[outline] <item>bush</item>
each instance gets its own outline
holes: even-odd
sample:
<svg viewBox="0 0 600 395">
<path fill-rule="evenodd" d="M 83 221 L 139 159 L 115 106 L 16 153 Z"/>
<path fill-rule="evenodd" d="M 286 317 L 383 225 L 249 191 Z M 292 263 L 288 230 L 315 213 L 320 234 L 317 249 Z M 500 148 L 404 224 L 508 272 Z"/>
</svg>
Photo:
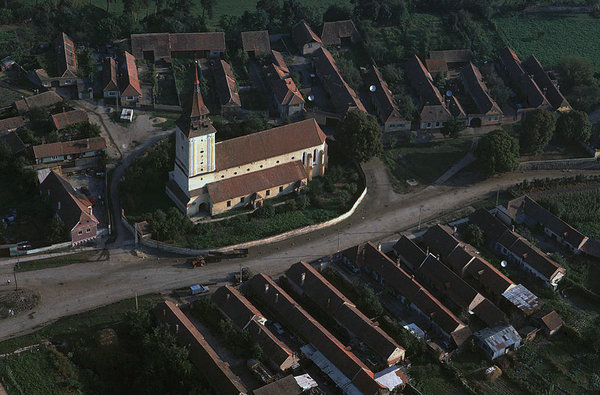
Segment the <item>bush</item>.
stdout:
<svg viewBox="0 0 600 395">
<path fill-rule="evenodd" d="M 484 233 L 480 227 L 474 224 L 469 224 L 466 228 L 463 235 L 465 241 L 470 244 L 479 248 L 483 247 L 485 243 Z"/>
</svg>

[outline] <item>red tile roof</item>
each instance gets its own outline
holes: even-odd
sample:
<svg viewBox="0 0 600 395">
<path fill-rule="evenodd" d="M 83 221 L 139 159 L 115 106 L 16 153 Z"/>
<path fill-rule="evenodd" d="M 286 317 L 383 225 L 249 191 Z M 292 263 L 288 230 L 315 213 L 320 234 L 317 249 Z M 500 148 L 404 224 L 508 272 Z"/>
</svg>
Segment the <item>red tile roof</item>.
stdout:
<svg viewBox="0 0 600 395">
<path fill-rule="evenodd" d="M 305 20 L 302 20 L 296 24 L 292 29 L 292 36 L 297 45 L 301 47 L 306 44 L 312 42 L 322 43 L 321 39 L 318 37 L 306 22 Z"/>
<path fill-rule="evenodd" d="M 356 308 L 356 306 L 328 281 L 312 266 L 304 262 L 300 262 L 291 266 L 286 272 L 286 277 L 305 295 L 331 316 L 340 324 L 361 340 L 387 363 L 392 364 L 397 362 L 404 356 L 404 349 L 398 345 L 395 341 L 380 328 L 374 325 L 372 321 Z"/>
<path fill-rule="evenodd" d="M 406 122 L 406 119 L 400 115 L 399 109 L 394 100 L 393 95 L 387 83 L 384 79 L 377 67 L 378 66 L 373 65 L 366 77 L 366 83 L 370 86 L 375 86 L 375 91 L 371 93 L 375 105 L 377 109 L 377 113 L 381 123 L 385 124 L 389 122 Z"/>
<path fill-rule="evenodd" d="M 322 42 L 326 45 L 340 45 L 342 41 L 341 40 L 345 38 L 350 38 L 352 43 L 360 42 L 362 39 L 352 20 L 341 20 L 343 21 L 329 22 L 324 22 L 321 36 Z"/>
<path fill-rule="evenodd" d="M 555 110 L 564 109 L 570 109 L 571 107 L 567 100 L 562 94 L 558 88 L 552 81 L 544 70 L 541 64 L 535 56 L 536 55 L 531 55 L 522 65 L 527 72 L 532 75 L 537 84 L 543 91 L 546 97 Z"/>
<path fill-rule="evenodd" d="M 110 58 L 106 58 L 103 64 L 103 86 L 104 84 L 103 92 L 113 91 L 118 91 L 117 67 L 116 63 L 114 59 L 109 57 Z"/>
<path fill-rule="evenodd" d="M 277 99 L 277 101 L 283 105 L 297 105 L 305 102 L 301 94 L 297 88 L 296 85 L 292 79 L 288 77 L 283 79 L 275 79 L 271 81 L 271 87 L 275 96 Z"/>
<path fill-rule="evenodd" d="M 15 130 L 21 127 L 26 125 L 27 121 L 28 122 L 26 118 L 22 116 L 17 116 L 13 117 L 7 118 L 0 120 L 0 132 L 9 131 Z"/>
<path fill-rule="evenodd" d="M 545 326 L 546 328 L 549 332 L 553 332 L 561 328 L 563 324 L 563 321 L 559 314 L 554 310 L 552 310 L 552 311 L 544 315 L 540 318 L 542 322 Z"/>
<path fill-rule="evenodd" d="M 473 63 L 470 63 L 462 69 L 461 76 L 465 87 L 473 99 L 481 114 L 496 113 L 502 115 L 502 111 L 495 101 L 491 97 L 488 92 L 488 89 L 478 68 L 473 65 Z"/>
<path fill-rule="evenodd" d="M 62 97 L 53 91 L 47 91 L 39 94 L 23 98 L 14 102 L 14 105 L 19 113 L 23 113 L 28 112 L 32 108 L 41 107 L 45 107 L 50 106 L 63 101 Z"/>
<path fill-rule="evenodd" d="M 55 128 L 58 130 L 60 130 L 70 125 L 81 123 L 88 122 L 89 120 L 87 112 L 80 110 L 71 110 L 73 111 L 64 112 L 56 114 L 51 115 L 51 119 Z"/>
<path fill-rule="evenodd" d="M 215 147 L 216 153 L 216 171 L 242 166 L 250 163 L 322 145 L 327 138 L 314 119 L 305 120 L 224 141 L 217 143 Z"/>
<path fill-rule="evenodd" d="M 248 393 L 248 389 L 245 388 L 239 377 L 234 374 L 229 367 L 219 356 L 185 314 L 181 311 L 179 307 L 173 303 L 165 300 L 164 302 L 156 306 L 154 312 L 157 319 L 167 323 L 175 330 L 180 344 L 184 345 L 189 348 L 190 359 L 196 367 L 197 371 L 201 373 L 216 392 L 219 393 L 235 395 Z"/>
<path fill-rule="evenodd" d="M 313 57 L 316 71 L 329 94 L 334 107 L 336 111 L 341 114 L 345 114 L 350 109 L 357 109 L 364 112 L 367 112 L 362 102 L 356 93 L 346 82 L 343 78 L 339 70 L 331 53 L 326 49 L 322 47 L 313 52 Z"/>
<path fill-rule="evenodd" d="M 247 31 L 241 33 L 242 47 L 245 52 L 249 52 L 253 51 L 257 55 L 268 55 L 271 51 L 269 35 L 268 31 L 265 30 L 261 31 Z"/>
<path fill-rule="evenodd" d="M 282 54 L 279 51 L 271 50 L 274 62 L 274 64 L 280 68 L 283 72 L 288 73 L 289 73 L 289 69 Z"/>
<path fill-rule="evenodd" d="M 429 59 L 442 59 L 449 63 L 467 63 L 472 59 L 473 55 L 470 49 L 457 49 L 453 50 L 449 50 L 429 51 Z"/>
<path fill-rule="evenodd" d="M 75 50 L 75 45 L 71 38 L 62 32 L 55 42 L 56 52 L 57 52 L 58 72 L 60 77 L 70 77 L 77 78 L 77 64 Z"/>
<path fill-rule="evenodd" d="M 209 194 L 213 204 L 247 196 L 256 192 L 276 187 L 283 185 L 292 184 L 298 181 L 307 180 L 306 172 L 301 162 L 298 160 L 262 170 L 256 171 L 210 183 L 206 185 Z"/>
<path fill-rule="evenodd" d="M 256 274 L 247 284 L 251 287 L 253 294 L 258 298 L 292 330 L 298 334 L 320 352 L 356 386 L 362 393 L 371 395 L 377 393 L 384 388 L 374 380 L 373 374 L 363 362 L 359 359 L 325 328 L 310 315 L 299 305 L 269 277 L 263 274 Z"/>
<path fill-rule="evenodd" d="M 121 96 L 141 96 L 141 90 L 138 78 L 138 74 L 137 67 L 134 56 L 129 53 L 130 52 L 125 51 L 124 55 L 124 59 L 122 62 L 122 66 L 123 68 L 121 78 L 121 84 L 120 88 L 121 92 Z"/>
<path fill-rule="evenodd" d="M 103 137 L 95 137 L 86 139 L 76 140 L 65 142 L 60 142 L 37 145 L 33 147 L 35 158 L 38 159 L 54 156 L 68 155 L 73 154 L 79 154 L 87 152 L 101 150 L 106 148 L 106 143 Z"/>
<path fill-rule="evenodd" d="M 425 62 L 428 71 L 433 75 L 435 75 L 439 73 L 439 72 L 446 73 L 448 72 L 448 67 L 446 61 L 443 59 L 426 59 Z"/>
<path fill-rule="evenodd" d="M 200 33 L 173 33 L 169 34 L 170 46 L 170 50 L 174 52 L 196 52 L 209 50 L 224 51 L 225 49 L 225 36 L 224 32 L 204 32 Z"/>
<path fill-rule="evenodd" d="M 177 127 L 189 138 L 191 138 L 209 134 L 216 133 L 216 130 L 208 117 L 210 112 L 207 106 L 205 104 L 201 92 L 198 75 L 198 65 L 195 65 L 195 75 L 191 100 L 187 109 L 181 115 L 176 122 Z"/>
<path fill-rule="evenodd" d="M 230 65 L 222 59 L 213 63 L 213 71 L 218 94 L 221 105 L 234 105 L 242 107 L 236 80 Z"/>
</svg>

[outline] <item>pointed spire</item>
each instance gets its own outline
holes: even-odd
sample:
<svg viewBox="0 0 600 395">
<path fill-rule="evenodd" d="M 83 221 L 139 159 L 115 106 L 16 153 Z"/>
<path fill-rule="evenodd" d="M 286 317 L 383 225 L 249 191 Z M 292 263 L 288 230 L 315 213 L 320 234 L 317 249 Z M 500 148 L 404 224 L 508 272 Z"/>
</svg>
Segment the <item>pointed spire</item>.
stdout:
<svg viewBox="0 0 600 395">
<path fill-rule="evenodd" d="M 200 86 L 199 82 L 198 71 L 198 65 L 196 61 L 195 63 L 195 67 L 194 65 L 195 71 L 194 88 L 194 92 L 199 91 Z"/>
<path fill-rule="evenodd" d="M 199 80 L 198 73 L 198 64 L 196 63 L 194 64 L 195 72 L 194 87 L 193 91 L 191 107 L 190 112 L 190 117 L 195 118 L 206 116 L 209 114 L 209 110 L 205 104 L 201 93 Z"/>
</svg>

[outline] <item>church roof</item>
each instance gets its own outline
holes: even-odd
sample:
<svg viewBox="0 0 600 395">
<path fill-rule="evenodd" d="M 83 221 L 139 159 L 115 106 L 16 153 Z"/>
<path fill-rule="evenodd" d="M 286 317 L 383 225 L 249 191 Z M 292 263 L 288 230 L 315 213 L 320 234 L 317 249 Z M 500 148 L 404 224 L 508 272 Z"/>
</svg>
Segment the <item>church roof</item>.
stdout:
<svg viewBox="0 0 600 395">
<path fill-rule="evenodd" d="M 220 142 L 215 145 L 216 171 L 232 168 L 290 153 L 321 145 L 325 142 L 326 136 L 313 118 L 277 127 L 248 135 L 235 138 Z"/>
</svg>

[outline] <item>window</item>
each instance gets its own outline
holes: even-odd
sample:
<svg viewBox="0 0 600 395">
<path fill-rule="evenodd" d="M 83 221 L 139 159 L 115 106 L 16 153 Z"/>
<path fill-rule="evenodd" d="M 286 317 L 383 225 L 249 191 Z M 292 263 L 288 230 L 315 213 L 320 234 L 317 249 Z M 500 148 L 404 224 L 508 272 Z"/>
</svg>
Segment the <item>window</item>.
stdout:
<svg viewBox="0 0 600 395">
<path fill-rule="evenodd" d="M 260 168 L 263 168 L 263 165 L 260 165 Z"/>
<path fill-rule="evenodd" d="M 69 79 L 66 79 L 65 82 L 65 84 L 70 84 L 73 82 Z"/>
<path fill-rule="evenodd" d="M 78 233 L 78 235 L 82 235 L 83 231 L 81 230 L 79 230 Z"/>
<path fill-rule="evenodd" d="M 293 156 L 292 155 L 291 160 L 294 160 L 296 158 Z"/>
<path fill-rule="evenodd" d="M 432 125 L 429 121 L 426 125 L 427 128 L 431 128 L 431 124 Z"/>
<path fill-rule="evenodd" d="M 279 188 L 279 192 L 283 192 L 283 186 L 280 186 Z"/>
<path fill-rule="evenodd" d="M 126 99 L 128 101 L 132 101 L 134 100 L 134 96 L 127 96 Z"/>
<path fill-rule="evenodd" d="M 270 196 L 270 190 L 266 190 L 266 196 Z"/>
<path fill-rule="evenodd" d="M 306 152 L 303 152 L 302 159 L 303 164 L 307 163 L 306 162 Z"/>
<path fill-rule="evenodd" d="M 224 178 L 224 175 L 221 175 L 221 178 Z"/>
<path fill-rule="evenodd" d="M 90 231 L 90 228 L 87 228 L 86 231 L 86 233 L 90 233 L 91 229 Z"/>
<path fill-rule="evenodd" d="M 314 149 L 313 152 L 313 156 L 312 160 L 313 164 L 316 164 L 317 162 L 317 157 L 318 153 L 317 149 Z"/>
<path fill-rule="evenodd" d="M 237 175 L 237 172 L 234 172 L 234 175 Z"/>
<path fill-rule="evenodd" d="M 243 203 L 244 201 L 244 197 L 240 198 L 240 203 Z"/>
<path fill-rule="evenodd" d="M 278 164 L 281 162 L 278 160 L 275 162 Z"/>
<path fill-rule="evenodd" d="M 440 122 L 436 122 L 435 126 L 438 127 L 440 126 Z"/>
<path fill-rule="evenodd" d="M 231 207 L 231 201 L 227 201 L 227 207 Z"/>
<path fill-rule="evenodd" d="M 247 172 L 251 171 L 250 170 L 250 168 L 247 168 Z"/>
</svg>

